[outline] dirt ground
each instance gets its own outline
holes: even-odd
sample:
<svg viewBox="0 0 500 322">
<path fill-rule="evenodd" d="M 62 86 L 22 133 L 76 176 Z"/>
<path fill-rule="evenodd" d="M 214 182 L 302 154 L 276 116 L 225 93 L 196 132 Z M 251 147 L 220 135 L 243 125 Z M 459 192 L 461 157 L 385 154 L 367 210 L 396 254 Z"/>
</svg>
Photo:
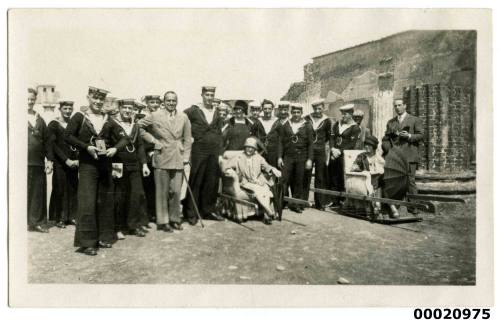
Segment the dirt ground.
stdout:
<svg viewBox="0 0 500 322">
<path fill-rule="evenodd" d="M 301 214 L 284 211 L 282 222 L 275 222 L 270 226 L 263 225 L 260 221 L 249 221 L 241 225 L 228 221 L 223 222 L 205 221 L 205 227 L 184 225 L 184 231 L 172 233 L 159 232 L 154 229 L 144 238 L 129 236 L 124 240 L 116 243 L 113 248 L 100 250 L 98 256 L 92 257 L 77 253 L 73 245 L 74 226 L 63 229 L 52 227 L 49 234 L 29 233 L 29 283 L 165 283 L 264 284 L 337 284 L 340 277 L 352 284 L 405 285 L 475 285 L 475 198 L 469 197 L 466 205 L 449 204 L 442 207 L 440 214 L 423 213 L 424 222 L 393 226 L 383 225 L 344 216 L 332 211 L 326 212 L 310 209 Z"/>
</svg>

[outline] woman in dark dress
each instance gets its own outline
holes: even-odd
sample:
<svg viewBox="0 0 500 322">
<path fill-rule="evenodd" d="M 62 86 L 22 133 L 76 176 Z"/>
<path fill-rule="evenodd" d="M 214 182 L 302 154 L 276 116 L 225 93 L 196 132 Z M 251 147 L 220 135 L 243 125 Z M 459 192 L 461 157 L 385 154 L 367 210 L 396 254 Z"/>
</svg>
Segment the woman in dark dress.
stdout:
<svg viewBox="0 0 500 322">
<path fill-rule="evenodd" d="M 236 101 L 233 111 L 234 116 L 230 118 L 228 122 L 223 129 L 223 142 L 224 150 L 226 151 L 243 150 L 245 141 L 248 137 L 256 135 L 256 127 L 254 123 L 248 118 L 244 116 L 244 112 L 246 103 L 243 101 Z"/>
<path fill-rule="evenodd" d="M 33 108 L 36 100 L 37 92 L 33 89 L 28 89 L 28 169 L 27 196 L 28 202 L 27 206 L 28 214 L 27 219 L 29 231 L 35 231 L 48 234 L 48 230 L 44 226 L 46 223 L 47 209 L 46 174 L 52 173 L 52 157 L 47 138 L 47 128 L 45 122 L 39 114 L 35 112 Z"/>
<path fill-rule="evenodd" d="M 54 157 L 54 171 L 52 181 L 52 191 L 50 199 L 49 212 L 49 219 L 55 221 L 58 228 L 65 228 L 67 224 L 75 224 L 75 220 L 77 209 L 78 168 L 79 163 L 78 158 L 78 150 L 65 141 L 64 133 L 73 111 L 73 101 L 59 101 L 59 108 L 61 115 L 50 122 L 48 126 L 48 137 L 51 150 Z"/>
</svg>

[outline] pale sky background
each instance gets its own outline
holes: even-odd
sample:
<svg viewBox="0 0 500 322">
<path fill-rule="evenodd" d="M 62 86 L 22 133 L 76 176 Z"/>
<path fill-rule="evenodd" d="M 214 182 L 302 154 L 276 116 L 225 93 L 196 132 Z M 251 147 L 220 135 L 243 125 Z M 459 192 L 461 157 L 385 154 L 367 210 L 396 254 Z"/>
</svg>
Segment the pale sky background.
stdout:
<svg viewBox="0 0 500 322">
<path fill-rule="evenodd" d="M 384 37 L 402 31 L 419 28 L 422 21 L 415 17 L 411 19 L 396 10 L 384 10 L 314 9 L 304 10 L 214 9 L 196 10 L 192 9 L 96 10 L 10 10 L 10 45 L 17 55 L 11 55 L 10 73 L 17 82 L 11 82 L 11 86 L 19 86 L 24 92 L 26 87 L 38 84 L 55 84 L 62 98 L 74 100 L 77 106 L 85 105 L 88 84 L 111 90 L 111 96 L 122 98 L 139 98 L 146 94 L 161 94 L 168 90 L 177 91 L 179 98 L 179 109 L 183 109 L 200 100 L 200 87 L 205 84 L 217 86 L 216 97 L 224 99 L 256 99 L 269 98 L 276 101 L 286 93 L 290 83 L 303 80 L 303 66 L 311 61 L 312 57 Z M 430 25 L 426 19 L 426 29 Z"/>
</svg>

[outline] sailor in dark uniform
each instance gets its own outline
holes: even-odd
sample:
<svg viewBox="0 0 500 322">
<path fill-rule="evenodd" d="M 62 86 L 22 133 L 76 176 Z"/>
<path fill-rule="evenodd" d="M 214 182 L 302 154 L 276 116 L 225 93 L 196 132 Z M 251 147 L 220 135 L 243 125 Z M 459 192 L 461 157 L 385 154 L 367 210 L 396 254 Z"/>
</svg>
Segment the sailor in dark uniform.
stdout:
<svg viewBox="0 0 500 322">
<path fill-rule="evenodd" d="M 257 102 L 251 102 L 250 105 L 250 113 L 249 118 L 253 121 L 255 122 L 258 121 L 261 116 L 262 108 L 261 104 L 260 104 Z"/>
<path fill-rule="evenodd" d="M 123 232 L 128 232 L 139 237 L 144 237 L 147 231 L 144 227 L 148 224 L 148 219 L 145 204 L 145 197 L 142 182 L 142 176 L 146 177 L 150 175 L 150 170 L 147 165 L 147 161 L 142 140 L 139 134 L 140 127 L 132 120 L 137 107 L 136 103 L 134 99 L 124 99 L 118 101 L 119 107 L 119 115 L 114 119 L 108 121 L 114 123 L 110 135 L 110 145 L 116 145 L 124 138 L 128 141 L 124 147 L 120 148 L 112 159 L 112 175 L 114 179 L 115 187 L 115 227 L 118 239 L 124 239 Z"/>
<path fill-rule="evenodd" d="M 48 229 L 44 227 L 47 220 L 47 209 L 46 174 L 52 173 L 53 165 L 52 161 L 53 159 L 49 145 L 46 123 L 39 114 L 35 112 L 33 108 L 35 103 L 37 94 L 36 90 L 30 88 L 28 91 L 28 180 L 27 184 L 28 190 L 27 195 L 28 199 L 28 203 L 27 207 L 28 213 L 27 219 L 29 231 L 35 231 L 43 233 L 48 233 Z"/>
<path fill-rule="evenodd" d="M 203 86 L 201 95 L 204 102 L 193 105 L 184 111 L 187 115 L 191 123 L 192 136 L 194 140 L 192 147 L 191 158 L 191 170 L 189 180 L 189 185 L 192 190 L 194 199 L 202 216 L 222 221 L 224 218 L 217 214 L 215 208 L 217 199 L 218 187 L 220 175 L 219 163 L 223 150 L 223 144 L 222 129 L 224 122 L 212 105 L 215 92 L 215 87 Z M 184 199 L 185 204 L 183 209 L 185 217 L 191 225 L 195 225 L 198 220 L 192 200 L 189 196 Z"/>
<path fill-rule="evenodd" d="M 79 149 L 79 174 L 77 222 L 75 234 L 74 246 L 80 248 L 86 255 L 97 256 L 97 247 L 110 248 L 115 239 L 114 228 L 114 187 L 111 172 L 111 159 L 119 149 L 124 147 L 128 142 L 124 137 L 115 147 L 109 144 L 110 131 L 116 126 L 108 121 L 108 115 L 104 115 L 101 111 L 108 91 L 90 86 L 87 97 L 90 107 L 84 112 L 75 113 L 71 118 L 66 128 L 65 134 L 66 142 Z"/>
<path fill-rule="evenodd" d="M 291 108 L 292 117 L 283 124 L 280 137 L 281 141 L 278 163 L 279 167 L 283 168 L 283 179 L 284 191 L 288 191 L 288 186 L 290 186 L 293 198 L 300 199 L 304 199 L 306 193 L 303 182 L 305 171 L 312 169 L 313 149 L 313 130 L 311 124 L 302 118 L 303 109 L 301 105 L 297 104 L 293 104 Z M 291 205 L 288 209 L 300 213 L 304 210 L 302 206 Z"/>
<path fill-rule="evenodd" d="M 331 147 L 331 160 L 329 164 L 330 186 L 331 190 L 338 191 L 345 191 L 344 172 L 343 150 L 354 150 L 361 131 L 357 123 L 353 120 L 354 104 L 348 104 L 339 108 L 342 114 L 341 120 L 334 123 L 331 133 L 331 142 L 334 144 Z M 339 198 L 333 198 L 332 206 L 338 206 L 340 201 Z"/>
<path fill-rule="evenodd" d="M 327 144 L 334 144 L 330 142 L 331 138 L 330 133 L 332 126 L 332 121 L 330 118 L 323 114 L 324 108 L 324 100 L 320 99 L 312 103 L 312 107 L 314 112 L 306 116 L 305 120 L 310 123 L 313 129 L 313 150 L 314 182 L 315 188 L 326 189 L 327 187 L 327 157 L 326 148 Z M 316 209 L 323 210 L 326 203 L 324 195 L 316 193 L 314 196 Z M 309 191 L 312 177 L 312 169 L 306 172 L 304 180 L 304 191 Z M 307 200 L 308 193 L 303 197 Z"/>
<path fill-rule="evenodd" d="M 264 148 L 262 154 L 266 161 L 272 166 L 277 168 L 278 152 L 280 143 L 280 132 L 281 126 L 287 118 L 281 119 L 278 117 L 274 116 L 274 104 L 271 100 L 264 99 L 262 102 L 262 117 L 260 117 L 256 123 L 256 134 L 255 134 Z M 289 102 L 282 102 L 280 106 L 287 109 L 289 108 Z"/>
<path fill-rule="evenodd" d="M 251 136 L 256 136 L 256 124 L 254 120 L 252 120 L 244 115 L 244 110 L 246 103 L 243 101 L 236 101 L 233 110 L 233 115 L 224 126 L 222 130 L 223 134 L 223 141 L 224 151 L 228 151 L 243 150 L 246 139 Z M 260 122 L 257 119 L 256 122 Z"/>
<path fill-rule="evenodd" d="M 65 131 L 72 114 L 74 102 L 70 101 L 59 101 L 60 116 L 51 121 L 48 125 L 48 134 L 50 145 L 54 159 L 54 168 L 52 182 L 52 190 L 50 199 L 49 214 L 49 219 L 55 221 L 58 228 L 65 228 L 67 224 L 75 224 L 75 220 L 77 212 L 78 167 L 79 166 L 78 155 L 78 149 L 72 146 L 65 141 Z"/>
</svg>

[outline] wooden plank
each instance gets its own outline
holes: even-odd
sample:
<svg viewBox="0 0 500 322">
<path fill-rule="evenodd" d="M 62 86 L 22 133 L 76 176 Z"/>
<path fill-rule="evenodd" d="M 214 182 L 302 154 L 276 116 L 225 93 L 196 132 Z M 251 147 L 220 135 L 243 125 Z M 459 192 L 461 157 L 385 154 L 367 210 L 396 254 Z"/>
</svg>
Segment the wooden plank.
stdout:
<svg viewBox="0 0 500 322">
<path fill-rule="evenodd" d="M 377 197 L 360 195 L 330 190 L 314 188 L 309 189 L 314 192 L 333 196 L 342 197 L 359 200 L 380 202 L 382 203 L 402 206 L 413 207 L 424 210 L 429 210 L 429 206 L 427 204 L 397 200 L 390 199 Z"/>
<path fill-rule="evenodd" d="M 454 197 L 441 196 L 431 195 L 418 195 L 408 194 L 407 197 L 411 199 L 417 200 L 430 201 L 451 202 L 455 202 L 464 203 L 465 205 L 466 201 L 462 198 Z"/>
<path fill-rule="evenodd" d="M 245 205 L 247 206 L 256 208 L 257 206 L 257 204 L 244 200 L 238 199 L 232 196 L 225 194 L 221 194 L 223 193 L 219 194 L 220 197 L 228 199 L 240 204 Z"/>
<path fill-rule="evenodd" d="M 291 203 L 295 204 L 302 205 L 309 207 L 311 207 L 311 203 L 308 201 L 301 199 L 294 198 L 290 197 L 284 197 L 284 199 L 283 200 L 288 202 Z"/>
</svg>

